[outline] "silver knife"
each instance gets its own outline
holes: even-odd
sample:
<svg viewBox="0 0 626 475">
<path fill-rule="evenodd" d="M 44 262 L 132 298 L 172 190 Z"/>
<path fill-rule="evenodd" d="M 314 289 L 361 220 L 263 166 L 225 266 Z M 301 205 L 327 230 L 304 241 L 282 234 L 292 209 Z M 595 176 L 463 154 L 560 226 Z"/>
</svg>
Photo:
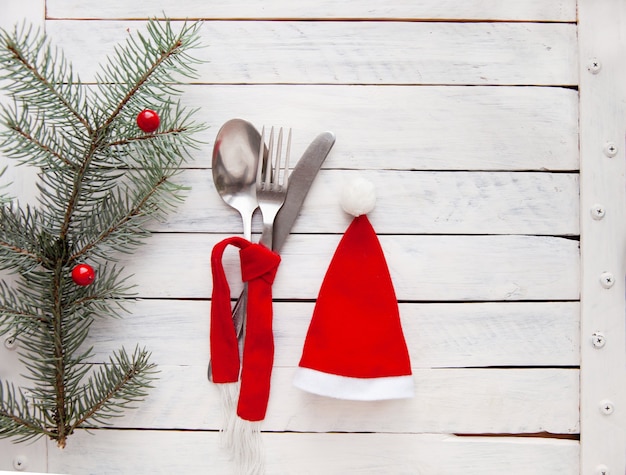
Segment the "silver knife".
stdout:
<svg viewBox="0 0 626 475">
<path fill-rule="evenodd" d="M 318 135 L 307 148 L 289 176 L 289 184 L 285 202 L 275 218 L 273 229 L 273 250 L 279 252 L 287 238 L 299 213 L 310 187 L 323 163 L 335 142 L 336 136 L 331 132 L 327 131 Z M 233 319 L 241 351 L 243 343 L 243 326 L 245 314 L 245 306 L 241 305 L 242 299 L 240 295 L 233 309 Z M 211 365 L 209 361 L 208 378 L 212 380 Z"/>
<path fill-rule="evenodd" d="M 273 235 L 273 250 L 278 253 L 290 232 L 297 217 L 306 196 L 320 168 L 335 142 L 335 135 L 331 132 L 324 132 L 316 137 L 306 150 L 289 176 L 289 183 L 285 203 L 279 211 L 274 222 Z"/>
</svg>

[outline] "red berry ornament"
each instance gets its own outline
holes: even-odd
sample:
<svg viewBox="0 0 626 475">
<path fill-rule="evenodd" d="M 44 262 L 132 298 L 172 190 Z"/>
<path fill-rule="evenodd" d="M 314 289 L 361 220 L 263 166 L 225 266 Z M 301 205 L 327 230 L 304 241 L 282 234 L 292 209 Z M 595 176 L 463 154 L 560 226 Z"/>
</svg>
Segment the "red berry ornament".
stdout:
<svg viewBox="0 0 626 475">
<path fill-rule="evenodd" d="M 160 119 L 157 113 L 150 109 L 145 109 L 139 113 L 137 117 L 137 124 L 141 130 L 147 133 L 151 133 L 157 130 L 160 124 Z"/>
<path fill-rule="evenodd" d="M 95 271 L 90 265 L 86 264 L 78 264 L 72 269 L 71 276 L 73 280 L 77 285 L 84 286 L 90 285 L 95 279 Z"/>
</svg>

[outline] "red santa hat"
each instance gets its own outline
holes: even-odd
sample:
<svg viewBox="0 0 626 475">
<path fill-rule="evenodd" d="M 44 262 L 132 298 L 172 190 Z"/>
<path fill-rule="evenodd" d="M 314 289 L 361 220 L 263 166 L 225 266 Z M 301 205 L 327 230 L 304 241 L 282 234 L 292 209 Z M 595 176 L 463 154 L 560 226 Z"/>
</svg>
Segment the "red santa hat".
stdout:
<svg viewBox="0 0 626 475">
<path fill-rule="evenodd" d="M 357 179 L 343 190 L 341 202 L 343 209 L 355 217 L 342 238 L 332 259 L 322 284 L 306 338 L 302 356 L 294 378 L 294 386 L 309 392 L 342 399 L 363 400 L 376 400 L 406 398 L 414 396 L 414 387 L 409 356 L 401 325 L 397 300 L 384 254 L 375 231 L 366 215 L 375 205 L 374 185 L 365 179 Z"/>
</svg>

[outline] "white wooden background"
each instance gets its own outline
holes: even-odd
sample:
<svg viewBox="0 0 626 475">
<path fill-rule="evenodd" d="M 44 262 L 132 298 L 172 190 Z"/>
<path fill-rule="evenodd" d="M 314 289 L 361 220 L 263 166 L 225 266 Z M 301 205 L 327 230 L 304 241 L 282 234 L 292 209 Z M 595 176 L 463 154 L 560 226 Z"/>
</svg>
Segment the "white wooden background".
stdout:
<svg viewBox="0 0 626 475">
<path fill-rule="evenodd" d="M 209 259 L 212 246 L 226 236 L 242 232 L 238 215 L 220 200 L 211 181 L 210 158 L 216 132 L 224 121 L 239 116 L 256 124 L 292 126 L 296 157 L 320 131 L 333 130 L 338 139 L 309 195 L 283 253 L 283 262 L 274 286 L 276 355 L 269 409 L 263 425 L 268 474 L 617 474 L 626 472 L 624 285 L 624 148 L 626 88 L 626 5 L 620 0 L 491 0 L 291 1 L 109 0 L 2 0 L 0 20 L 5 27 L 26 17 L 43 26 L 86 80 L 127 32 L 142 29 L 146 18 L 164 13 L 172 19 L 203 19 L 200 79 L 185 86 L 184 102 L 201 108 L 201 119 L 211 125 L 202 138 L 207 142 L 180 178 L 193 188 L 184 204 L 127 263 L 142 298 L 130 304 L 131 313 L 123 320 L 100 321 L 91 334 L 97 362 L 120 346 L 146 345 L 161 368 L 160 380 L 145 403 L 108 427 L 72 435 L 65 451 L 42 439 L 28 446 L 0 440 L 0 469 L 73 474 L 231 474 L 232 465 L 218 443 L 220 418 L 217 390 L 206 380 L 211 282 Z M 411 400 L 359 403 L 322 398 L 299 391 L 291 385 L 317 292 L 330 258 L 350 219 L 341 212 L 336 199 L 343 182 L 357 173 L 373 180 L 379 200 L 371 218 L 387 255 L 413 365 L 417 394 Z M 16 353 L 1 346 L 0 379 L 18 380 L 21 372 Z M 32 172 L 12 169 L 14 194 L 32 200 Z M 592 346 L 592 332 L 603 332 L 607 343 L 601 350 Z M 613 287 L 601 287 L 601 274 L 611 272 Z M 614 412 L 604 415 L 599 408 L 609 400 Z M 600 220 L 590 212 L 597 205 L 606 213 Z M 605 153 L 607 143 L 615 143 L 617 154 Z"/>
</svg>

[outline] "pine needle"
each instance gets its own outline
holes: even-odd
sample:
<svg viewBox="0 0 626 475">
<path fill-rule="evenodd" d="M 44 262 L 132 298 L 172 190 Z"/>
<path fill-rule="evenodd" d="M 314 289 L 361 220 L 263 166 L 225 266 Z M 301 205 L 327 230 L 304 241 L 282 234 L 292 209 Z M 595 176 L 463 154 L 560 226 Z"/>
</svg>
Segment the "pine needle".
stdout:
<svg viewBox="0 0 626 475">
<path fill-rule="evenodd" d="M 113 353 L 106 363 L 92 364 L 93 349 L 86 344 L 91 324 L 97 318 L 122 316 L 124 301 L 132 297 L 132 285 L 119 262 L 150 236 L 149 223 L 156 219 L 164 219 L 184 197 L 186 189 L 174 181 L 181 165 L 199 145 L 194 135 L 205 127 L 195 121 L 195 112 L 180 105 L 177 81 L 195 77 L 196 60 L 191 53 L 198 45 L 199 23 L 185 24 L 176 30 L 169 21 L 149 21 L 144 32 L 129 37 L 102 66 L 95 85 L 83 84 L 61 51 L 54 47 L 43 32 L 24 24 L 11 31 L 0 30 L 0 80 L 12 101 L 0 108 L 0 123 L 5 127 L 0 136 L 0 152 L 20 164 L 40 168 L 37 206 L 23 206 L 0 192 L 0 268 L 16 274 L 15 283 L 0 282 L 0 333 L 19 339 L 19 356 L 31 386 L 17 389 L 12 383 L 0 380 L 0 438 L 9 437 L 21 442 L 45 435 L 62 447 L 77 428 L 107 423 L 144 400 L 157 374 L 148 351 L 138 347 L 130 355 L 123 348 Z M 136 115 L 146 107 L 158 111 L 162 124 L 156 132 L 144 133 L 136 126 Z M 87 261 L 96 271 L 96 280 L 86 288 L 76 285 L 70 277 L 73 266 Z"/>
</svg>

